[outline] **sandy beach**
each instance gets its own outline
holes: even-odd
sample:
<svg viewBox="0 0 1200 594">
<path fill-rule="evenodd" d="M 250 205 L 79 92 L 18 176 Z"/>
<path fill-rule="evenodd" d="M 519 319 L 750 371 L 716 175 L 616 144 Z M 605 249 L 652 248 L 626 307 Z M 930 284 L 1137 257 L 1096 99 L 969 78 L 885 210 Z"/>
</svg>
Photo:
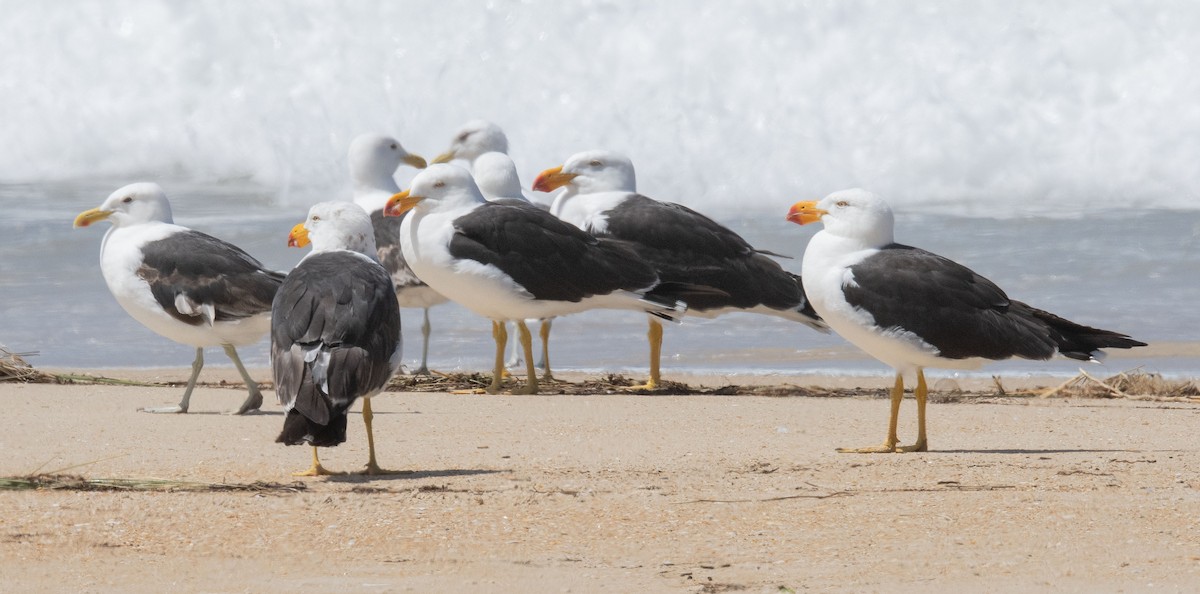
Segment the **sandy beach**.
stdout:
<svg viewBox="0 0 1200 594">
<path fill-rule="evenodd" d="M 930 409 L 931 453 L 847 456 L 833 448 L 876 444 L 884 435 L 887 407 L 881 392 L 861 397 L 572 395 L 498 396 L 389 392 L 374 400 L 380 463 L 407 473 L 392 476 L 297 479 L 289 474 L 308 466 L 309 449 L 273 444 L 282 417 L 269 392 L 264 413 L 240 418 L 222 414 L 242 401 L 239 389 L 199 387 L 188 415 L 150 415 L 136 408 L 177 402 L 178 388 L 2 383 L 1 475 L 70 474 L 95 479 L 163 479 L 179 483 L 172 490 L 6 490 L 0 493 L 0 560 L 7 592 L 142 592 L 624 592 L 1197 591 L 1200 583 L 1200 401 L 938 395 Z M 356 405 L 348 443 L 322 453 L 331 469 L 356 470 L 366 461 L 366 445 Z M 184 379 L 182 370 L 105 373 L 117 377 Z M 901 441 L 913 439 L 913 404 L 907 399 L 901 414 Z M 768 381 L 808 386 L 815 379 L 772 377 Z M 889 380 L 840 380 L 877 389 Z M 211 382 L 233 371 L 212 369 L 202 378 Z M 722 386 L 726 377 L 687 379 Z"/>
</svg>

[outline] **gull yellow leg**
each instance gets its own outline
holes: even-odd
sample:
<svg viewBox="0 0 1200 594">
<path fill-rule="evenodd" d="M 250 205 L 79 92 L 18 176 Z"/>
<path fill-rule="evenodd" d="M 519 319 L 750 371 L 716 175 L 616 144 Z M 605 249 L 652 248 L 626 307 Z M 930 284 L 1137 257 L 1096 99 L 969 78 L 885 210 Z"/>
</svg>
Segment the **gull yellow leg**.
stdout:
<svg viewBox="0 0 1200 594">
<path fill-rule="evenodd" d="M 923 369 L 918 368 L 917 377 L 918 383 L 915 392 L 915 398 L 917 403 L 918 425 L 918 436 L 915 444 L 911 446 L 904 446 L 897 448 L 897 451 L 904 452 L 923 452 L 928 451 L 926 431 L 926 416 L 927 386 L 923 373 Z"/>
<path fill-rule="evenodd" d="M 507 342 L 507 332 L 504 322 L 500 321 L 493 321 L 493 335 L 496 345 L 496 350 L 493 381 L 484 391 L 489 394 L 496 394 L 500 391 L 505 372 L 504 359 L 504 352 Z"/>
<path fill-rule="evenodd" d="M 532 339 L 530 331 L 524 321 L 517 321 L 518 336 L 523 352 L 527 375 L 527 380 L 524 387 L 514 388 L 512 394 L 538 394 L 538 380 L 532 355 Z"/>
<path fill-rule="evenodd" d="M 897 432 L 899 410 L 904 390 L 902 374 L 897 373 L 891 396 L 890 416 L 888 433 L 885 443 L 879 446 L 860 448 L 838 448 L 837 451 L 841 453 L 890 453 L 895 452 L 898 441 Z"/>
<path fill-rule="evenodd" d="M 628 388 L 634 390 L 653 390 L 659 388 L 661 379 L 660 374 L 660 365 L 663 335 L 663 328 L 661 323 L 654 319 L 650 319 L 648 332 L 647 334 L 650 350 L 649 373 L 649 379 L 645 384 Z"/>
<path fill-rule="evenodd" d="M 312 446 L 312 465 L 308 470 L 300 472 L 293 473 L 293 476 L 325 476 L 342 474 L 344 473 L 330 471 L 323 467 L 319 462 L 318 449 L 316 446 Z"/>
<path fill-rule="evenodd" d="M 363 398 L 362 415 L 366 431 L 369 449 L 369 459 L 365 469 L 358 474 L 375 475 L 397 474 L 401 471 L 386 470 L 381 468 L 377 463 L 373 433 L 373 413 L 371 405 L 371 398 Z"/>
<path fill-rule="evenodd" d="M 545 381 L 554 381 L 551 371 L 548 342 L 552 324 L 553 318 L 546 318 L 540 321 L 539 333 L 542 345 L 542 357 L 540 366 L 544 371 L 542 378 Z"/>
</svg>

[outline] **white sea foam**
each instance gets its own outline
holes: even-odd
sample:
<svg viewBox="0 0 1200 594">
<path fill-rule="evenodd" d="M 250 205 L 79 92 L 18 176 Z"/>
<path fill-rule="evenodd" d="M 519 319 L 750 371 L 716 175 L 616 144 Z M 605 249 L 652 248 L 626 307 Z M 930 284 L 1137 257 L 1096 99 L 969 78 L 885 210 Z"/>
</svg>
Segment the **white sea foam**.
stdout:
<svg viewBox="0 0 1200 594">
<path fill-rule="evenodd" d="M 34 182 L 100 176 L 123 178 L 250 179 L 288 203 L 305 204 L 345 189 L 345 152 L 351 138 L 364 130 L 394 133 L 415 153 L 437 153 L 462 121 L 484 116 L 505 126 L 524 179 L 582 149 L 605 146 L 633 156 L 644 192 L 715 212 L 779 210 L 781 204 L 851 186 L 871 187 L 907 211 L 942 208 L 973 215 L 1066 214 L 1094 208 L 1153 207 L 1196 209 L 1200 175 L 1200 77 L 1195 76 L 1195 56 L 1200 55 L 1200 5 L 1185 1 L 1147 3 L 1112 1 L 725 3 L 606 1 L 579 2 L 195 2 L 108 1 L 4 2 L 0 24 L 0 113 L 4 113 L 0 182 Z"/>
</svg>

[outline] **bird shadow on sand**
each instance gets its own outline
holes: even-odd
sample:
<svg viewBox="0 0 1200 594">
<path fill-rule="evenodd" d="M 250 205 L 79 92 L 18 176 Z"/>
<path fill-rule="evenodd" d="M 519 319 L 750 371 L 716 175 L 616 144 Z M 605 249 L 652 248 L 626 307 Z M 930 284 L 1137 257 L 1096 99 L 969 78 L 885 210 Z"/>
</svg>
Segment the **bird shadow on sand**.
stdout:
<svg viewBox="0 0 1200 594">
<path fill-rule="evenodd" d="M 376 475 L 348 474 L 333 475 L 326 478 L 328 482 L 357 484 L 381 481 L 390 481 L 413 480 L 436 478 L 467 477 L 511 472 L 507 470 L 479 469 L 444 469 L 442 470 L 432 470 L 398 471 L 393 474 Z"/>
<path fill-rule="evenodd" d="M 204 410 L 202 411 L 190 411 L 187 413 L 151 413 L 154 414 L 180 414 L 184 416 L 198 415 L 230 416 L 237 417 L 280 416 L 286 415 L 284 410 L 254 410 L 239 415 L 231 410 Z M 419 411 L 374 411 L 374 416 L 405 415 L 412 415 L 423 414 Z M 353 411 L 347 414 L 356 415 L 361 415 L 361 411 Z M 139 409 L 138 412 L 150 412 Z"/>
<path fill-rule="evenodd" d="M 186 417 L 189 416 L 219 416 L 240 417 L 279 416 L 283 416 L 285 412 L 278 410 L 269 410 L 271 411 L 256 410 L 241 414 L 237 414 L 232 410 L 190 410 L 186 413 L 171 413 L 155 412 L 139 409 L 136 412 L 147 414 L 156 414 L 166 416 L 178 415 Z"/>
<path fill-rule="evenodd" d="M 1180 450 L 1148 450 L 1126 449 L 1093 449 L 1082 448 L 1078 449 L 966 449 L 944 450 L 931 450 L 926 454 L 993 454 L 1016 455 L 1034 455 L 1076 453 L 1124 453 L 1133 454 L 1178 452 Z"/>
</svg>

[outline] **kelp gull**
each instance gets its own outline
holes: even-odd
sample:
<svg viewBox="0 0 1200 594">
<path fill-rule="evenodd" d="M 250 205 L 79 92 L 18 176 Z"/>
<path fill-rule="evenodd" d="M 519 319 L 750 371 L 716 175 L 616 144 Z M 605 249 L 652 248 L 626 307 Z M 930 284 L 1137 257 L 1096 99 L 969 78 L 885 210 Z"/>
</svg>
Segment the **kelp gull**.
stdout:
<svg viewBox="0 0 1200 594">
<path fill-rule="evenodd" d="M 526 361 L 527 385 L 513 393 L 537 393 L 537 377 L 531 361 L 531 339 L 524 319 L 545 318 L 597 308 L 638 309 L 670 321 L 683 314 L 687 306 L 679 300 L 691 287 L 680 284 L 660 284 L 654 270 L 640 259 L 625 242 L 594 237 L 536 207 L 519 203 L 487 202 L 466 170 L 450 164 L 432 165 L 413 179 L 411 189 L 392 197 L 386 212 L 390 216 L 412 211 L 401 227 L 401 245 L 413 270 L 434 288 L 476 313 L 493 320 L 496 355 L 493 380 L 487 392 L 498 393 L 503 375 L 503 351 L 506 338 L 505 321 L 516 321 Z"/>
<path fill-rule="evenodd" d="M 690 314 L 709 318 L 735 311 L 769 314 L 800 322 L 823 332 L 825 327 L 808 303 L 799 277 L 786 271 L 765 252 L 757 250 L 733 231 L 686 206 L 657 201 L 637 193 L 634 168 L 628 157 L 608 151 L 595 150 L 575 154 L 564 165 L 542 171 L 532 188 L 546 193 L 565 186 L 551 207 L 552 214 L 597 236 L 614 238 L 630 242 L 640 257 L 651 264 L 664 282 L 686 282 L 718 289 L 688 300 Z M 662 336 L 662 325 L 650 318 L 650 379 L 640 388 L 653 389 L 659 386 Z"/>
<path fill-rule="evenodd" d="M 837 192 L 821 200 L 794 203 L 786 218 L 801 225 L 821 221 L 825 227 L 810 240 L 802 261 L 804 285 L 813 307 L 835 332 L 896 371 L 887 438 L 882 446 L 838 450 L 859 453 L 927 451 L 925 411 L 927 388 L 923 372 L 924 367 L 971 369 L 987 361 L 1017 357 L 1044 361 L 1057 353 L 1077 360 L 1096 360 L 1104 354 L 1098 349 L 1146 346 L 1124 334 L 1083 326 L 1009 298 L 997 285 L 960 264 L 923 250 L 893 242 L 893 212 L 883 200 L 868 191 L 856 189 Z M 913 446 L 898 446 L 897 419 L 903 392 L 903 374 L 915 372 L 919 436 Z"/>
<path fill-rule="evenodd" d="M 263 400 L 260 391 L 238 357 L 235 347 L 257 342 L 269 330 L 270 304 L 285 275 L 264 269 L 261 263 L 234 245 L 173 223 L 171 207 L 163 189 L 154 183 L 132 183 L 114 192 L 98 207 L 78 214 L 73 225 L 82 228 L 105 219 L 113 224 L 103 239 L 100 257 L 101 270 L 110 291 L 128 314 L 151 330 L 167 338 L 196 348 L 192 371 L 180 403 L 176 406 L 138 409 L 147 412 L 187 413 L 195 383 L 204 364 L 203 348 L 220 345 L 237 368 L 249 391 L 248 397 L 233 414 L 243 414 L 259 409 Z"/>
<path fill-rule="evenodd" d="M 276 441 L 289 445 L 307 443 L 313 446 L 313 467 L 299 475 L 332 474 L 320 465 L 316 448 L 335 446 L 345 441 L 348 409 L 357 398 L 363 398 L 362 414 L 368 440 L 369 456 L 365 474 L 387 473 L 377 465 L 372 428 L 371 397 L 383 390 L 401 362 L 400 314 L 390 277 L 377 260 L 370 217 L 357 205 L 344 202 L 326 202 L 313 205 L 305 222 L 295 226 L 289 236 L 289 246 L 302 247 L 312 242 L 312 250 L 287 276 L 273 301 L 271 331 L 271 355 L 277 395 L 286 412 L 283 428 Z"/>
<path fill-rule="evenodd" d="M 508 155 L 509 145 L 507 136 L 497 124 L 486 120 L 478 119 L 467 122 L 456 131 L 449 148 L 434 158 L 433 164 L 447 163 L 456 159 L 466 161 L 478 187 L 485 198 L 490 201 L 511 199 L 525 201 L 548 210 L 548 204 L 532 200 L 524 192 L 515 165 Z M 549 364 L 548 341 L 553 319 L 542 319 L 539 331 L 542 343 L 542 358 L 536 365 L 544 370 L 543 380 L 553 380 Z M 522 360 L 519 344 L 514 339 L 512 350 L 507 362 L 510 367 L 520 366 Z"/>
<path fill-rule="evenodd" d="M 401 219 L 384 217 L 382 211 L 388 199 L 400 190 L 393 177 L 398 167 L 403 163 L 422 170 L 427 164 L 422 157 L 408 152 L 394 137 L 368 133 L 357 136 L 350 145 L 348 159 L 355 203 L 367 211 L 371 218 L 379 261 L 391 275 L 400 308 L 422 309 L 422 344 L 420 365 L 413 373 L 417 375 L 429 375 L 427 363 L 431 331 L 429 309 L 448 300 L 416 277 L 405 262 L 398 242 Z"/>
</svg>

